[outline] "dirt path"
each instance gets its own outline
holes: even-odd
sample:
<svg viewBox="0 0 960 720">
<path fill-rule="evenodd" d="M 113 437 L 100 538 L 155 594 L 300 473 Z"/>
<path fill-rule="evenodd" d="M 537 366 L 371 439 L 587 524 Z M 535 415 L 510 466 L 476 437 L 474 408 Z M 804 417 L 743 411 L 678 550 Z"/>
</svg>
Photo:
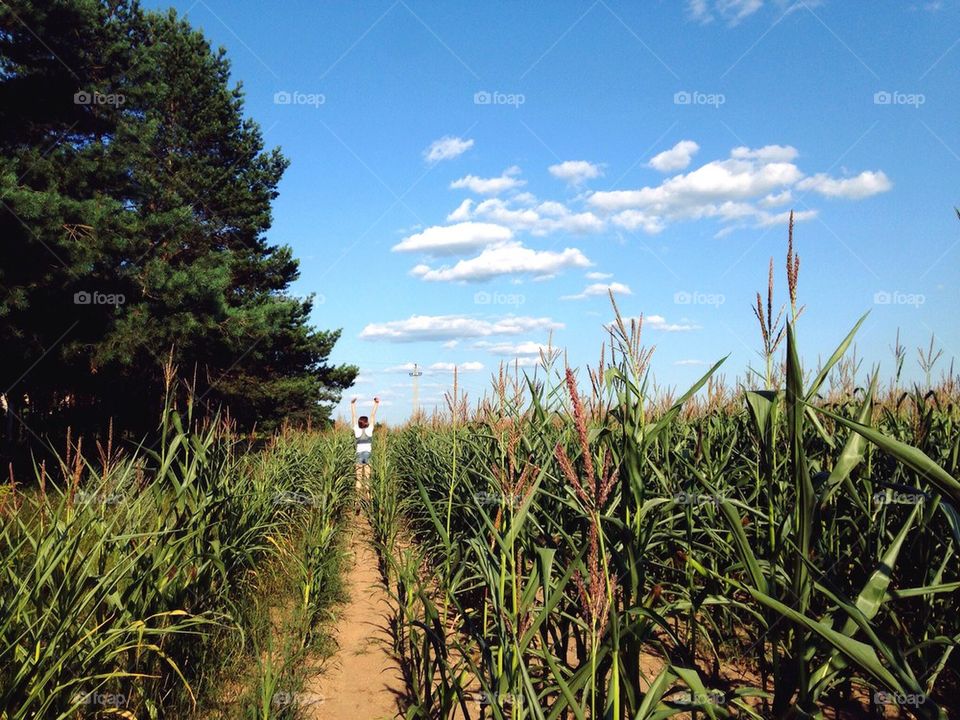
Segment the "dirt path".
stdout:
<svg viewBox="0 0 960 720">
<path fill-rule="evenodd" d="M 397 699 L 403 691 L 402 677 L 389 652 L 388 619 L 391 611 L 387 596 L 381 582 L 376 555 L 370 544 L 370 529 L 362 515 L 357 520 L 351 533 L 346 584 L 351 600 L 341 608 L 335 639 L 338 645 L 338 652 L 326 662 L 322 672 L 304 685 L 308 693 L 324 698 L 322 702 L 312 707 L 306 716 L 314 720 L 378 720 L 394 718 L 398 714 Z"/>
</svg>

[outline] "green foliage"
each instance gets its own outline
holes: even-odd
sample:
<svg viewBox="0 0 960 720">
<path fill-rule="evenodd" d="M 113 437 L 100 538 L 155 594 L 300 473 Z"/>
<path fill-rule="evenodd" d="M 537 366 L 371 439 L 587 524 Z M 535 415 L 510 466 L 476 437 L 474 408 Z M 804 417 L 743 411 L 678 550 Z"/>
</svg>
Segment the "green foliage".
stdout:
<svg viewBox="0 0 960 720">
<path fill-rule="evenodd" d="M 816 718 L 831 710 L 859 714 L 891 697 L 905 700 L 892 711 L 921 718 L 954 716 L 960 672 L 954 652 L 960 637 L 955 601 L 960 574 L 957 504 L 959 406 L 947 390 L 878 398 L 876 376 L 868 389 L 824 399 L 818 391 L 851 342 L 851 332 L 809 384 L 805 381 L 793 325 L 786 328 L 786 390 L 744 391 L 738 405 L 685 407 L 695 401 L 691 392 L 668 406 L 647 395 L 643 356 L 636 338 L 615 346 L 619 362 L 591 374 L 593 392 L 580 396 L 575 378 L 558 376 L 503 393 L 468 420 L 411 425 L 387 436 L 389 482 L 403 499 L 401 526 L 414 545 L 397 542 L 390 567 L 396 576 L 398 643 L 411 695 L 408 717 L 577 718 L 753 717 Z M 611 472 L 617 480 L 610 494 L 600 492 Z M 693 389 L 704 387 L 716 366 Z M 385 529 L 399 522 L 388 514 Z"/>
<path fill-rule="evenodd" d="M 229 404 L 233 418 L 245 426 L 271 426 L 281 418 L 322 420 L 355 376 L 356 368 L 326 363 L 339 331 L 315 331 L 308 323 L 313 303 L 287 294 L 299 271 L 288 247 L 268 243 L 272 202 L 287 161 L 277 149 L 265 150 L 259 126 L 243 116 L 242 88 L 230 84 L 230 67 L 223 50 L 213 50 L 202 35 L 173 13 L 144 12 L 134 1 L 57 0 L 44 3 L 25 1 L 0 4 L 0 197 L 0 345 L 0 375 L 13 381 L 32 368 L 9 395 L 16 413 L 30 413 L 30 426 L 43 425 L 48 412 L 55 412 L 63 426 L 94 427 L 112 415 L 126 431 L 144 431 L 159 412 L 163 386 L 161 367 L 168 358 L 197 380 L 196 393 L 211 405 Z M 76 292 L 123 296 L 123 303 L 74 304 Z"/>
<path fill-rule="evenodd" d="M 136 717 L 185 716 L 195 711 L 197 697 L 220 691 L 208 686 L 226 657 L 210 653 L 215 639 L 229 633 L 242 643 L 259 642 L 249 605 L 257 602 L 260 577 L 276 564 L 294 579 L 296 602 L 290 612 L 296 654 L 314 641 L 327 606 L 336 598 L 339 526 L 352 493 L 352 442 L 346 434 L 284 434 L 262 451 L 244 454 L 237 438 L 222 423 L 195 430 L 193 419 L 171 410 L 165 412 L 159 449 L 124 457 L 109 453 L 97 464 L 87 463 L 74 447 L 63 460 L 59 480 L 39 467 L 36 493 L 8 492 L 0 501 L 0 718 L 69 718 L 78 714 L 109 714 L 112 704 Z M 279 677 L 270 665 L 267 679 Z"/>
</svg>

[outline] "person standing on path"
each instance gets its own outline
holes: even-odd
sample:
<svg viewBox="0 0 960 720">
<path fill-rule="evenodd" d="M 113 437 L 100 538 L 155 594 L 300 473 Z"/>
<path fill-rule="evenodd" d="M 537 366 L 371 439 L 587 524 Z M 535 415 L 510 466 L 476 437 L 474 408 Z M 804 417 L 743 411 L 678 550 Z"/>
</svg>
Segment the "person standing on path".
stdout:
<svg viewBox="0 0 960 720">
<path fill-rule="evenodd" d="M 374 397 L 373 408 L 369 418 L 365 415 L 357 417 L 356 405 L 357 399 L 353 398 L 351 402 L 351 411 L 352 425 L 356 440 L 356 488 L 359 494 L 369 483 L 371 472 L 370 459 L 372 451 L 372 438 L 377 410 L 380 402 L 378 397 Z"/>
</svg>

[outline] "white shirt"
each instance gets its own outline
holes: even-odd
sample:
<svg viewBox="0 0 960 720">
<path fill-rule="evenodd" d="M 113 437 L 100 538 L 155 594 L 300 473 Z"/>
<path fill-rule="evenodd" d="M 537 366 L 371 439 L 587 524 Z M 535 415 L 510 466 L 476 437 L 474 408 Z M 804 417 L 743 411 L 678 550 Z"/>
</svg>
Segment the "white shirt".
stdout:
<svg viewBox="0 0 960 720">
<path fill-rule="evenodd" d="M 373 428 L 369 426 L 366 428 L 360 428 L 356 422 L 353 427 L 356 440 L 356 452 L 372 452 L 372 432 Z"/>
</svg>

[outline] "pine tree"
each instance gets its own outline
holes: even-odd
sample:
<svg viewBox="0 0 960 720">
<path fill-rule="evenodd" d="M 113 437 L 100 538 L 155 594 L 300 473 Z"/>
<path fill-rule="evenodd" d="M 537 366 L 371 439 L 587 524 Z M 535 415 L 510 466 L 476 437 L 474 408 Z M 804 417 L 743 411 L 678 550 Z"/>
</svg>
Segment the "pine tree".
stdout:
<svg viewBox="0 0 960 720">
<path fill-rule="evenodd" d="M 226 405 L 242 426 L 274 424 L 283 418 L 322 420 L 356 376 L 356 368 L 326 362 L 340 331 L 317 331 L 310 326 L 311 300 L 292 297 L 288 291 L 299 270 L 289 247 L 268 243 L 272 203 L 287 162 L 278 149 L 265 150 L 259 125 L 244 116 L 242 87 L 231 83 L 225 50 L 213 51 L 203 35 L 174 13 L 145 12 L 132 0 L 58 0 L 41 3 L 19 1 L 0 4 L 0 348 L 0 380 L 16 413 L 28 415 L 31 429 L 52 417 L 82 427 L 99 427 L 113 416 L 116 424 L 139 432 L 152 424 L 162 393 L 162 363 L 171 356 L 183 374 L 196 379 L 195 393 L 210 407 Z"/>
</svg>

